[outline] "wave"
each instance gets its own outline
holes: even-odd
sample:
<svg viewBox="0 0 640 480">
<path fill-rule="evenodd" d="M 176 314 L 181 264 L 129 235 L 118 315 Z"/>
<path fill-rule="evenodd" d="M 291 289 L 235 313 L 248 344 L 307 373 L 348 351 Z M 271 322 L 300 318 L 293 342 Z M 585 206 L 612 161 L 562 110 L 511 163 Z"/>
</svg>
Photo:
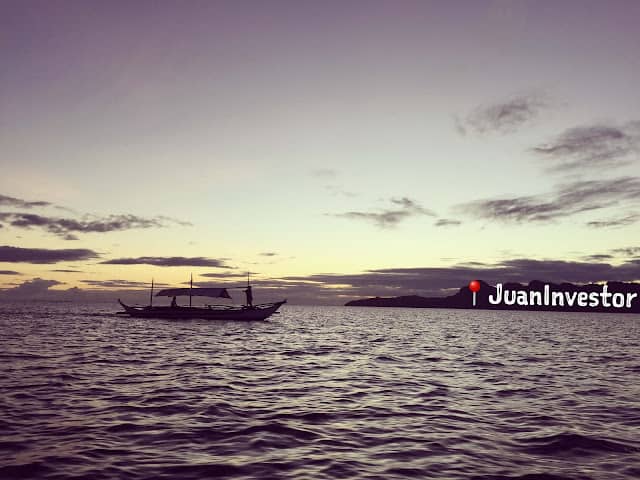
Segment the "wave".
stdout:
<svg viewBox="0 0 640 480">
<path fill-rule="evenodd" d="M 525 446 L 522 450 L 528 453 L 544 455 L 559 455 L 570 453 L 575 456 L 584 455 L 592 455 L 602 453 L 635 453 L 640 451 L 640 448 L 630 444 L 619 440 L 613 440 L 596 437 L 591 437 L 575 433 L 566 432 L 554 435 L 529 438 L 521 441 Z"/>
</svg>

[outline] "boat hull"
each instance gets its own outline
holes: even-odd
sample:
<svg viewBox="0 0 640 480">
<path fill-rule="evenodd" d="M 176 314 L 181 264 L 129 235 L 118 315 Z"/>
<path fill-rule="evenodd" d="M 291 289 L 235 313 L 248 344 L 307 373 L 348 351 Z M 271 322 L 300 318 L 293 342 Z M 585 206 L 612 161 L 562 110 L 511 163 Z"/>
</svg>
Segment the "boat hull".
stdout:
<svg viewBox="0 0 640 480">
<path fill-rule="evenodd" d="M 223 309 L 219 308 L 187 307 L 139 307 L 129 306 L 118 300 L 124 311 L 119 313 L 128 315 L 132 317 L 141 318 L 178 319 L 232 320 L 237 321 L 261 321 L 266 319 L 275 313 L 282 304 L 286 303 L 286 300 L 278 302 L 250 307 L 227 308 Z"/>
</svg>

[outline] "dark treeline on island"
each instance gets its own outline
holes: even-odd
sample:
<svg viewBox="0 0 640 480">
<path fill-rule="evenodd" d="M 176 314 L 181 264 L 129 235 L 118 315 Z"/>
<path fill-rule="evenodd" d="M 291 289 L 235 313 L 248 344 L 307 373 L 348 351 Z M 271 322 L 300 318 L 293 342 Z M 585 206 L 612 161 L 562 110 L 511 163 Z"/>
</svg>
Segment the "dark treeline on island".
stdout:
<svg viewBox="0 0 640 480">
<path fill-rule="evenodd" d="M 415 295 L 394 297 L 379 297 L 349 301 L 344 305 L 349 306 L 429 308 L 483 309 L 500 310 L 556 311 L 627 313 L 640 313 L 640 283 L 610 282 L 603 284 L 595 284 L 577 285 L 569 283 L 555 284 L 535 280 L 526 285 L 515 283 L 498 284 L 494 286 L 479 280 L 480 288 L 476 295 L 476 307 L 473 306 L 473 295 L 468 286 L 461 287 L 457 293 L 444 297 L 424 297 Z"/>
</svg>

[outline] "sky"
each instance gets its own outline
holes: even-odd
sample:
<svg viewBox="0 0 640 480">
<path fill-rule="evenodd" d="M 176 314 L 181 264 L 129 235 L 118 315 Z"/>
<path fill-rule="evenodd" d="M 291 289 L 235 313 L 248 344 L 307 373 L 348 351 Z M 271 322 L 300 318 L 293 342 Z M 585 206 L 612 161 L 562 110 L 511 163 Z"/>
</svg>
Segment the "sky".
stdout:
<svg viewBox="0 0 640 480">
<path fill-rule="evenodd" d="M 111 298 L 120 293 L 138 294 L 152 279 L 160 285 L 182 285 L 193 274 L 195 285 L 239 285 L 253 271 L 257 301 L 287 297 L 295 303 L 339 303 L 368 295 L 447 294 L 477 277 L 491 282 L 532 280 L 585 282 L 640 281 L 640 91 L 637 87 L 640 76 L 640 2 L 634 1 L 219 1 L 4 1 L 0 3 L 0 232 L 0 297 Z"/>
</svg>

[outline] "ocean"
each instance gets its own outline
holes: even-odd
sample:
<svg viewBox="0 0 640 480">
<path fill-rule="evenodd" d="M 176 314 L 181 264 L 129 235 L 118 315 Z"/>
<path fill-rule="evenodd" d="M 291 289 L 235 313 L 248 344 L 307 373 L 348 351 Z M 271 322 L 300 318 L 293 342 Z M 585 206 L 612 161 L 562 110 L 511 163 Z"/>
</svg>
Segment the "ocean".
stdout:
<svg viewBox="0 0 640 480">
<path fill-rule="evenodd" d="M 191 479 L 214 478 L 247 479 L 636 479 L 640 477 L 640 320 L 637 315 L 457 310 L 284 306 L 280 314 L 260 323 L 131 319 L 114 315 L 118 305 L 34 304 L 0 304 L 0 479 Z"/>
</svg>

